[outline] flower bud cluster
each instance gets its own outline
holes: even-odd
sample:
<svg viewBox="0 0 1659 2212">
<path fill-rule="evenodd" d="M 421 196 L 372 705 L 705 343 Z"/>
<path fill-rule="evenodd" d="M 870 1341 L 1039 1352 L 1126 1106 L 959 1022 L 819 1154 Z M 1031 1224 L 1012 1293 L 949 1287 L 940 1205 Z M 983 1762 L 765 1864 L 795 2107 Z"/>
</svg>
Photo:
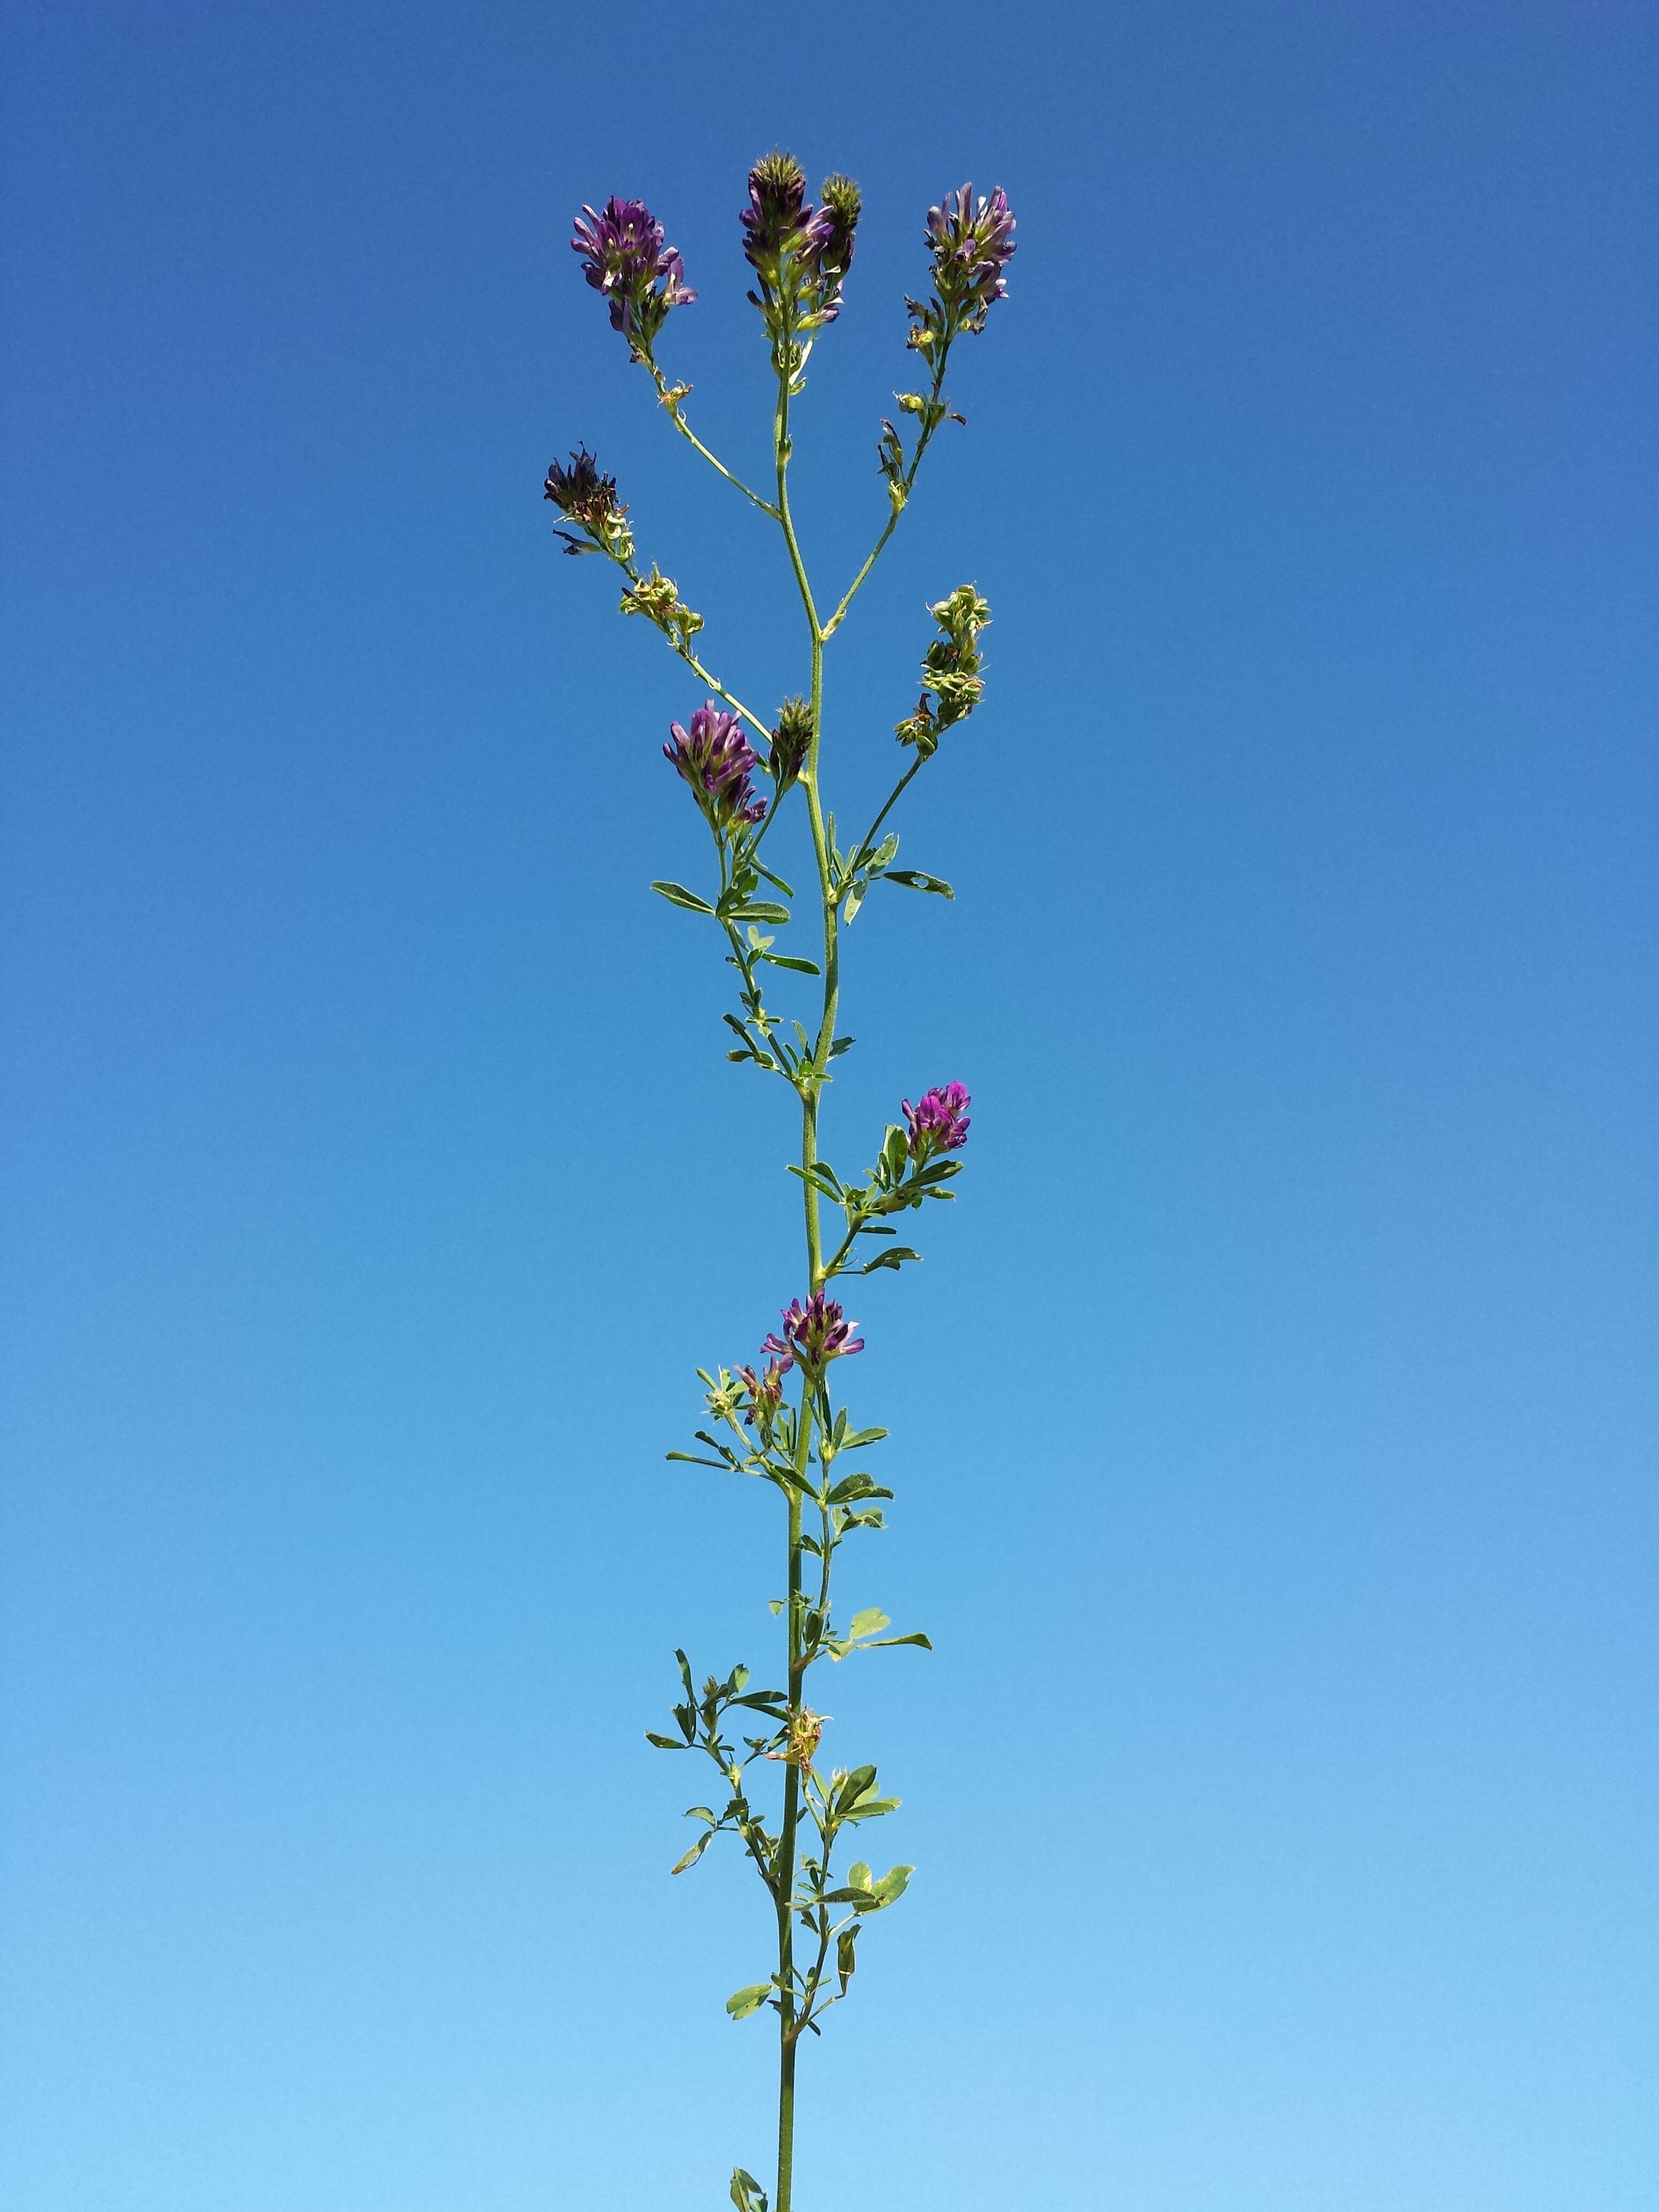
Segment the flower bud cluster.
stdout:
<svg viewBox="0 0 1659 2212">
<path fill-rule="evenodd" d="M 571 248 L 585 260 L 586 283 L 606 297 L 612 327 L 626 337 L 632 358 L 649 361 L 656 336 L 672 307 L 693 303 L 698 295 L 684 285 L 684 266 L 678 250 L 665 246 L 663 227 L 641 202 L 611 197 L 602 213 L 586 204 L 574 223 Z"/>
<path fill-rule="evenodd" d="M 568 467 L 552 463 L 544 482 L 544 495 L 585 534 L 580 537 L 565 531 L 556 531 L 569 555 L 600 551 L 622 562 L 632 558 L 633 532 L 625 520 L 627 507 L 617 500 L 615 478 L 600 473 L 596 459 L 583 446 L 572 454 Z"/>
<path fill-rule="evenodd" d="M 926 305 L 907 299 L 913 322 L 908 344 L 935 361 L 957 334 L 982 331 L 990 305 L 1007 295 L 1005 270 L 1016 249 L 1012 234 L 1017 225 L 1002 188 L 975 202 L 971 184 L 965 184 L 928 212 L 926 237 L 931 258 L 935 298 Z"/>
<path fill-rule="evenodd" d="M 746 1425 L 757 1426 L 763 1440 L 769 1440 L 783 1403 L 783 1379 L 786 1370 L 777 1358 L 771 1358 L 760 1372 L 753 1365 L 738 1368 L 737 1375 L 745 1389 L 747 1403 L 742 1417 Z"/>
<path fill-rule="evenodd" d="M 750 779 L 759 759 L 743 735 L 738 715 L 720 709 L 712 699 L 691 714 L 690 730 L 677 723 L 671 724 L 672 741 L 662 747 L 664 755 L 691 789 L 717 837 L 724 837 L 735 829 L 759 822 L 766 814 L 766 803 L 755 796 Z"/>
<path fill-rule="evenodd" d="M 976 644 L 978 632 L 990 623 L 990 608 L 972 586 L 964 584 L 929 610 L 942 634 L 928 648 L 921 664 L 925 686 L 915 714 L 896 726 L 896 735 L 901 744 L 915 746 L 921 757 L 927 758 L 936 749 L 941 732 L 972 712 L 983 695 L 982 660 Z"/>
<path fill-rule="evenodd" d="M 810 748 L 812 732 L 812 714 L 808 702 L 798 695 L 785 699 L 780 709 L 778 724 L 771 733 L 769 764 L 779 798 L 799 780 Z"/>
<path fill-rule="evenodd" d="M 775 151 L 755 165 L 749 176 L 749 202 L 741 212 L 744 254 L 757 277 L 758 289 L 748 295 L 761 312 L 781 367 L 799 365 L 786 356 L 798 340 L 836 319 L 861 208 L 860 190 L 852 179 L 837 174 L 824 180 L 821 206 L 816 209 L 805 198 L 805 174 L 793 155 Z"/>
</svg>

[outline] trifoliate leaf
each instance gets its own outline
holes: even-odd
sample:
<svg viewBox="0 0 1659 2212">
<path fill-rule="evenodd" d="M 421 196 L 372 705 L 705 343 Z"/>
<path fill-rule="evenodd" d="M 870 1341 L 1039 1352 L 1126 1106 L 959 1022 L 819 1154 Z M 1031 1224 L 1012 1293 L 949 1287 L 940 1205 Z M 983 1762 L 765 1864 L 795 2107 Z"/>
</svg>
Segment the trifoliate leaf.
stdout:
<svg viewBox="0 0 1659 2212">
<path fill-rule="evenodd" d="M 747 2017 L 765 2003 L 771 1995 L 773 1984 L 769 1982 L 750 1985 L 737 1991 L 726 2001 L 725 2008 L 734 2021 Z"/>
</svg>

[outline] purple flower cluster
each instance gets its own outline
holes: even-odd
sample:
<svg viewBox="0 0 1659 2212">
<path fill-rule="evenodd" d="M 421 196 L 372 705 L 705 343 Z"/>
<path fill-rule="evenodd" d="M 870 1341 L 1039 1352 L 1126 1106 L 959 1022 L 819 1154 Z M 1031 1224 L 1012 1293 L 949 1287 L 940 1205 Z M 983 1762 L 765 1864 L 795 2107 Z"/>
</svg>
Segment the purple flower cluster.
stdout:
<svg viewBox="0 0 1659 2212">
<path fill-rule="evenodd" d="M 607 297 L 611 326 L 625 336 L 635 357 L 647 358 L 670 308 L 693 302 L 698 295 L 684 284 L 684 264 L 678 249 L 665 246 L 663 228 L 641 202 L 610 198 L 602 213 L 586 204 L 574 223 L 571 248 L 585 259 L 586 283 Z"/>
<path fill-rule="evenodd" d="M 780 1375 L 788 1372 L 798 1359 L 808 1373 L 817 1373 L 832 1359 L 860 1352 L 865 1348 L 864 1340 L 851 1334 L 859 1324 L 845 1320 L 842 1306 L 819 1290 L 804 1304 L 796 1298 L 781 1314 L 781 1335 L 775 1332 L 765 1339 L 761 1348 L 776 1361 Z"/>
<path fill-rule="evenodd" d="M 975 201 L 971 184 L 965 184 L 928 211 L 926 238 L 931 257 L 936 298 L 926 306 L 912 300 L 907 301 L 914 323 L 908 343 L 926 356 L 949 343 L 963 331 L 982 331 L 990 305 L 1007 295 L 1005 270 L 1016 249 L 1012 235 L 1016 223 L 1002 188 Z"/>
<path fill-rule="evenodd" d="M 962 1083 L 953 1082 L 928 1090 L 916 1104 L 902 1100 L 902 1110 L 908 1127 L 908 1147 L 913 1157 L 922 1160 L 934 1153 L 958 1149 L 965 1144 L 971 1122 L 965 1111 L 972 1100 Z"/>
<path fill-rule="evenodd" d="M 766 811 L 766 802 L 755 797 L 750 780 L 759 759 L 743 735 L 738 715 L 719 709 L 712 699 L 693 713 L 689 731 L 677 723 L 671 724 L 672 743 L 664 745 L 663 753 L 690 787 L 718 836 L 738 826 L 760 822 Z"/>
<path fill-rule="evenodd" d="M 749 295 L 761 309 L 775 342 L 830 323 L 838 316 L 842 283 L 850 264 L 862 200 L 853 180 L 837 174 L 824 181 L 822 206 L 816 209 L 805 198 L 805 174 L 793 155 L 775 151 L 757 163 L 750 173 L 748 203 L 740 213 L 744 254 L 760 280 L 760 292 Z"/>
<path fill-rule="evenodd" d="M 947 307 L 956 307 L 962 328 L 981 329 L 990 304 L 1007 295 L 1004 270 L 1016 249 L 1012 236 L 1016 223 L 1002 187 L 975 203 L 971 184 L 965 184 L 928 212 L 927 232 L 938 292 Z"/>
</svg>

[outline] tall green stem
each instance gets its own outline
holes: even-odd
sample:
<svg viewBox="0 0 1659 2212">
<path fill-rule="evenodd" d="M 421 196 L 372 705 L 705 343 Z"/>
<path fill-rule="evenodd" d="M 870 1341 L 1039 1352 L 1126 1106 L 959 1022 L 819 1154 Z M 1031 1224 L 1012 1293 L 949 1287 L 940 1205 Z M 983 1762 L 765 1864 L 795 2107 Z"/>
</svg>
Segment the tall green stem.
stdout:
<svg viewBox="0 0 1659 2212">
<path fill-rule="evenodd" d="M 823 1007 L 817 1047 L 801 1080 L 803 1191 L 809 1294 L 820 1287 L 823 1276 L 817 1193 L 810 1177 L 817 1163 L 819 1091 L 827 1070 L 838 1001 L 838 925 L 834 877 L 819 784 L 823 636 L 793 522 L 787 482 L 790 453 L 788 343 L 781 346 L 775 437 L 777 492 L 776 510 L 807 622 L 811 647 L 811 739 L 802 772 L 818 877 L 823 935 Z M 800 1767 L 793 1759 L 786 1765 L 778 1869 L 780 2067 L 778 2155 L 775 2212 L 792 2212 L 795 2069 L 799 2035 L 793 1979 L 792 1901 L 794 1887 L 801 1784 Z M 788 1510 L 788 1705 L 792 1717 L 800 1711 L 805 1668 L 801 1591 L 801 1507 L 799 1495 L 791 1493 Z M 804 1480 L 811 1455 L 812 1393 L 803 1376 L 796 1468 Z"/>
<path fill-rule="evenodd" d="M 775 2197 L 776 2212 L 791 2212 L 795 2069 L 799 2033 L 795 2016 L 793 1901 L 801 1783 L 799 1764 L 792 1758 L 786 1764 L 776 1887 L 779 1962 L 780 2065 L 777 2178 Z M 803 1687 L 805 1642 L 801 1589 L 801 1506 L 799 1496 L 792 1492 L 788 1506 L 788 1588 L 786 1607 L 788 1627 L 788 1706 L 792 1716 L 799 1711 Z M 811 1432 L 810 1394 L 803 1389 L 796 1470 L 804 1476 L 809 1456 Z"/>
</svg>

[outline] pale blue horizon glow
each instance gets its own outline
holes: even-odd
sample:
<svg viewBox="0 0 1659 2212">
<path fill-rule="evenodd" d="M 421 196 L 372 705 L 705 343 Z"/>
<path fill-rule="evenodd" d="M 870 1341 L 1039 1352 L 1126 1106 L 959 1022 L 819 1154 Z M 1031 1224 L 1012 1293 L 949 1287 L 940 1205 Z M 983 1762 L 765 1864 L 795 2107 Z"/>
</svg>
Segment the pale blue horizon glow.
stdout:
<svg viewBox="0 0 1659 2212">
<path fill-rule="evenodd" d="M 666 1468 L 697 1414 L 693 1367 L 747 1357 L 799 1283 L 786 1101 L 721 1059 L 720 969 L 652 876 L 696 879 L 698 827 L 659 744 L 699 702 L 597 567 L 559 558 L 538 495 L 548 462 L 585 438 L 631 501 L 642 547 L 708 615 L 711 665 L 767 705 L 802 677 L 787 581 L 765 526 L 673 439 L 565 246 L 569 216 L 613 190 L 657 210 L 702 296 L 665 336 L 696 421 L 738 465 L 763 465 L 766 372 L 738 252 L 744 169 L 774 142 L 866 196 L 848 306 L 820 346 L 798 430 L 809 558 L 844 580 L 882 514 L 877 419 L 907 379 L 902 299 L 927 204 L 965 177 L 1007 187 L 1020 221 L 1010 297 L 963 357 L 915 507 L 830 665 L 827 729 L 846 811 L 878 795 L 912 702 L 927 600 L 971 577 L 990 599 L 989 695 L 921 783 L 902 824 L 909 863 L 957 886 L 956 904 L 872 897 L 853 936 L 830 1157 L 856 1162 L 900 1096 L 950 1077 L 975 1099 L 962 1202 L 925 1224 L 926 1267 L 853 1306 L 868 1335 L 854 1409 L 893 1430 L 891 1528 L 855 1570 L 855 1599 L 933 1632 L 938 1650 L 836 1674 L 834 1746 L 905 1797 L 881 1843 L 920 1871 L 871 1935 L 855 2000 L 804 2065 L 801 2212 L 1648 2212 L 1659 2194 L 1655 2075 L 1655 391 L 1651 9 L 1215 7 L 684 11 L 670 21 L 521 1 L 15 6 L 1 37 L 8 340 L 4 501 L 4 1547 L 0 1551 L 0 2196 L 9 2212 L 558 2212 L 720 2206 L 737 2160 L 764 2173 L 771 2054 L 725 1996 L 765 1969 L 765 1927 L 739 1869 L 710 1857 L 671 1885 L 700 1791 L 641 1739 L 661 1724 L 683 1641 L 699 1664 L 767 1671 L 778 1531 L 759 1496 Z"/>
</svg>

